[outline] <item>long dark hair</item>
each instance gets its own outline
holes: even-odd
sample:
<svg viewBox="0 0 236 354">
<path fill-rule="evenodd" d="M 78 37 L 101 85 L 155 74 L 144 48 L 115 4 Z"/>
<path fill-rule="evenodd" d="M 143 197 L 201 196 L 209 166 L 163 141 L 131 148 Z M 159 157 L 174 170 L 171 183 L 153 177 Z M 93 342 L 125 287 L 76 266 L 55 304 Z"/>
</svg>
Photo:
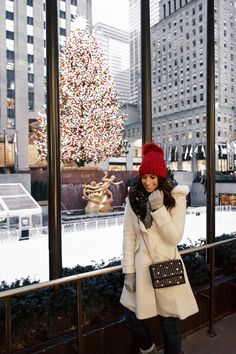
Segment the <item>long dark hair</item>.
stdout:
<svg viewBox="0 0 236 354">
<path fill-rule="evenodd" d="M 139 209 L 139 214 L 144 214 L 139 216 L 143 217 L 146 213 L 146 208 L 143 208 L 141 204 L 140 206 L 140 201 L 141 199 L 145 202 L 147 202 L 149 194 L 151 193 L 148 193 L 142 183 L 141 178 L 140 176 L 137 176 L 130 188 L 128 195 L 129 200 L 132 208 L 135 212 Z M 164 205 L 168 208 L 166 209 L 171 210 L 174 206 L 175 208 L 175 200 L 171 194 L 171 191 L 177 183 L 175 184 L 170 183 L 170 179 L 165 179 L 158 177 L 158 183 L 159 181 L 158 189 L 160 189 L 164 194 Z M 142 198 L 140 198 L 141 194 Z"/>
</svg>

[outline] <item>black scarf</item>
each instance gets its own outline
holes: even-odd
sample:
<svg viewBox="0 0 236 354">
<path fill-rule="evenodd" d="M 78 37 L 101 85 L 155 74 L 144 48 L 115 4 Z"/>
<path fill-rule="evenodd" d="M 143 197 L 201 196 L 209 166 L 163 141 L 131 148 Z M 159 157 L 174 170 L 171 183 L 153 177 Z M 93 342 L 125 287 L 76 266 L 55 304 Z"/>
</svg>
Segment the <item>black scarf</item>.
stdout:
<svg viewBox="0 0 236 354">
<path fill-rule="evenodd" d="M 144 224 L 146 228 L 150 228 L 152 224 L 151 208 L 148 199 L 149 195 L 150 195 L 143 186 L 141 182 L 139 176 L 134 182 L 130 189 L 129 194 L 129 199 L 131 207 L 134 212 L 137 216 Z"/>
</svg>

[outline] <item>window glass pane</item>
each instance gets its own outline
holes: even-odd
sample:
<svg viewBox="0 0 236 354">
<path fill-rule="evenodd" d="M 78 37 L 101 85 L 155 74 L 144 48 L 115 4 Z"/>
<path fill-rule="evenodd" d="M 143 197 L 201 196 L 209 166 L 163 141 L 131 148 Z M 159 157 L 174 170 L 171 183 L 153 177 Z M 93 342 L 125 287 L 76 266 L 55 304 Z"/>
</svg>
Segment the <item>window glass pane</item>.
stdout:
<svg viewBox="0 0 236 354">
<path fill-rule="evenodd" d="M 37 146 L 35 142 L 37 138 L 35 124 L 39 112 L 45 105 L 45 99 L 44 54 L 43 41 L 45 37 L 43 26 L 45 16 L 43 2 L 27 1 L 27 7 L 25 1 L 19 3 L 7 0 L 0 3 L 6 14 L 5 25 L 6 32 L 5 41 L 2 45 L 5 56 L 2 60 L 0 67 L 3 85 L 1 86 L 0 99 L 0 218 L 0 237 L 2 246 L 0 250 L 0 257 L 6 266 L 7 271 L 0 270 L 0 281 L 6 281 L 9 285 L 17 279 L 44 280 L 48 280 L 47 234 L 45 230 L 47 226 L 47 177 L 42 181 L 41 176 L 34 179 L 34 174 L 40 167 L 41 175 L 47 175 L 46 165 L 41 165 Z M 38 250 L 39 239 L 42 246 L 42 253 Z M 34 28 L 34 19 L 38 25 Z M 42 262 L 42 257 L 47 261 Z M 17 45 L 15 41 L 17 37 Z"/>
<path fill-rule="evenodd" d="M 216 139 L 215 149 L 216 157 L 216 235 L 229 235 L 235 232 L 236 224 L 234 214 L 236 206 L 235 200 L 236 196 L 234 185 L 236 177 L 236 144 L 235 125 L 236 121 L 235 98 L 235 54 L 236 42 L 233 33 L 235 26 L 236 5 L 235 1 L 223 2 L 221 8 L 215 8 L 215 64 L 216 68 L 215 79 L 215 88 L 216 102 L 215 106 L 216 122 L 216 132 L 215 130 Z"/>
<path fill-rule="evenodd" d="M 151 23 L 152 82 L 153 128 L 153 140 L 163 147 L 167 166 L 172 172 L 176 181 L 181 185 L 187 185 L 190 190 L 188 197 L 188 206 L 186 216 L 186 225 L 183 238 L 180 243 L 193 244 L 200 238 L 206 239 L 206 197 L 204 186 L 201 182 L 205 177 L 206 165 L 206 59 L 206 5 L 203 1 L 200 8 L 193 2 L 175 2 L 160 2 L 159 11 L 154 23 Z M 195 222 L 199 223 L 200 227 L 193 227 Z M 198 19 L 201 14 L 201 29 Z M 195 215 L 201 218 L 200 222 L 196 219 Z"/>
</svg>

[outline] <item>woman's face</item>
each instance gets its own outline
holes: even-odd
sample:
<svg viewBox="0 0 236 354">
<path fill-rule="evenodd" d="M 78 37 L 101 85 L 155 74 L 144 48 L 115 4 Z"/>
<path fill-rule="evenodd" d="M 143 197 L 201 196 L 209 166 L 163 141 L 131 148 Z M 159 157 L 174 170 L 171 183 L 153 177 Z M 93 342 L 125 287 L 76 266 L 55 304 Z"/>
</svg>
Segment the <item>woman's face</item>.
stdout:
<svg viewBox="0 0 236 354">
<path fill-rule="evenodd" d="M 141 181 L 144 187 L 148 193 L 152 193 L 154 190 L 158 188 L 158 177 L 156 175 L 150 174 L 145 174 L 141 176 Z"/>
</svg>

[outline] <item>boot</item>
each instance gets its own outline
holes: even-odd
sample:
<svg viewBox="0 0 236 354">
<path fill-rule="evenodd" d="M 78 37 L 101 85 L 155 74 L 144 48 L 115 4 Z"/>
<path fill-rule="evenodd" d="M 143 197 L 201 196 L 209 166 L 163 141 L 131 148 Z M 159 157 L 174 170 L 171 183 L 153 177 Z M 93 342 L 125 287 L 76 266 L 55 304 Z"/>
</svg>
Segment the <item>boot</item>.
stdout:
<svg viewBox="0 0 236 354">
<path fill-rule="evenodd" d="M 158 354 L 158 352 L 155 344 L 153 343 L 152 347 L 149 348 L 151 349 L 144 350 L 140 349 L 139 353 L 142 354 Z"/>
</svg>

